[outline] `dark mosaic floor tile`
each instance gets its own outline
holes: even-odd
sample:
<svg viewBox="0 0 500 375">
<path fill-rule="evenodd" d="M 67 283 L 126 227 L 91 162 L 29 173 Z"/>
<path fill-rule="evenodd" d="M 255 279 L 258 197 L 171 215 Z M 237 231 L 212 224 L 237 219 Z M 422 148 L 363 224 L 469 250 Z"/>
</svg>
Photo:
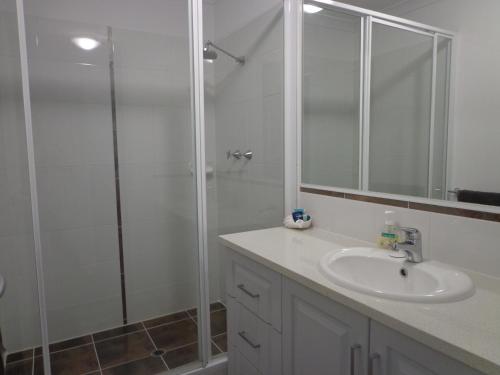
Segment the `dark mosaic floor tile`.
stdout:
<svg viewBox="0 0 500 375">
<path fill-rule="evenodd" d="M 214 337 L 212 337 L 212 340 L 217 346 L 219 348 L 224 352 L 227 352 L 227 336 L 225 333 Z"/>
<path fill-rule="evenodd" d="M 211 345 L 211 352 L 212 356 L 214 356 L 222 353 L 220 349 L 212 342 Z"/>
<path fill-rule="evenodd" d="M 102 368 L 105 368 L 132 361 L 148 357 L 155 348 L 154 347 L 145 330 L 113 338 L 95 343 L 96 350 L 98 354 L 100 363 Z"/>
<path fill-rule="evenodd" d="M 225 310 L 226 308 L 222 303 L 218 302 L 215 302 L 210 305 L 210 311 L 211 313 L 214 312 L 221 310 Z M 195 308 L 188 310 L 187 313 L 196 320 L 197 318 L 197 308 Z"/>
<path fill-rule="evenodd" d="M 33 359 L 27 359 L 29 360 L 24 360 L 11 363 L 8 363 L 6 367 L 6 375 L 31 375 L 33 370 Z"/>
<path fill-rule="evenodd" d="M 87 336 L 83 336 L 66 340 L 59 342 L 50 344 L 49 347 L 51 353 L 54 352 L 76 347 L 84 345 L 91 344 L 92 343 L 92 339 L 90 335 L 85 335 Z"/>
<path fill-rule="evenodd" d="M 165 353 L 163 357 L 169 368 L 172 369 L 198 360 L 198 343 L 194 343 L 189 345 L 179 348 L 173 350 Z"/>
<path fill-rule="evenodd" d="M 199 350 L 198 343 L 196 342 L 191 344 L 166 352 L 163 357 L 165 361 L 170 369 L 176 368 L 199 360 Z M 212 355 L 216 355 L 222 353 L 212 342 L 211 349 Z"/>
<path fill-rule="evenodd" d="M 211 320 L 211 334 L 212 336 L 216 336 L 226 332 L 227 321 L 226 320 L 226 310 L 219 310 L 221 311 L 217 311 L 210 314 Z"/>
<path fill-rule="evenodd" d="M 111 338 L 122 335 L 144 330 L 143 324 L 139 323 L 134 323 L 136 324 L 131 324 L 99 332 L 93 334 L 94 341 L 96 342 Z"/>
<path fill-rule="evenodd" d="M 210 307 L 210 311 L 213 312 L 221 310 L 225 310 L 227 308 L 220 302 L 213 302 L 215 303 L 211 303 Z"/>
<path fill-rule="evenodd" d="M 51 354 L 51 365 L 52 375 L 77 375 L 88 374 L 99 370 L 97 359 L 93 345 L 86 345 L 78 347 L 56 352 Z M 35 358 L 35 375 L 39 375 L 43 374 L 43 358 L 39 356 Z"/>
<path fill-rule="evenodd" d="M 167 369 L 163 362 L 160 358 L 147 357 L 143 359 L 136 361 L 131 362 L 114 367 L 109 368 L 102 371 L 102 375 L 151 375 L 161 373 Z"/>
<path fill-rule="evenodd" d="M 188 314 L 184 311 L 176 313 L 175 313 L 156 318 L 148 320 L 147 320 L 143 322 L 146 328 L 150 328 L 161 325 L 171 323 L 188 318 Z"/>
<path fill-rule="evenodd" d="M 197 325 L 190 319 L 186 319 L 177 322 L 149 329 L 148 330 L 157 347 L 168 351 L 197 341 Z"/>
<path fill-rule="evenodd" d="M 8 363 L 18 361 L 30 359 L 34 358 L 33 357 L 33 349 L 29 349 L 17 352 L 8 354 L 6 362 Z"/>
</svg>

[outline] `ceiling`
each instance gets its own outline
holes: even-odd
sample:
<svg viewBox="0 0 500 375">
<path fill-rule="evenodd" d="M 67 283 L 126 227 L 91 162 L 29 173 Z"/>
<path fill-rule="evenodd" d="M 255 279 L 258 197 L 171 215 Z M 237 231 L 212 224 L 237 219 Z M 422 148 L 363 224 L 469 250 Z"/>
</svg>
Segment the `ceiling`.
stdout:
<svg viewBox="0 0 500 375">
<path fill-rule="evenodd" d="M 392 7 L 400 3 L 404 3 L 410 0 L 341 0 L 341 2 L 377 11 L 382 11 Z"/>
</svg>

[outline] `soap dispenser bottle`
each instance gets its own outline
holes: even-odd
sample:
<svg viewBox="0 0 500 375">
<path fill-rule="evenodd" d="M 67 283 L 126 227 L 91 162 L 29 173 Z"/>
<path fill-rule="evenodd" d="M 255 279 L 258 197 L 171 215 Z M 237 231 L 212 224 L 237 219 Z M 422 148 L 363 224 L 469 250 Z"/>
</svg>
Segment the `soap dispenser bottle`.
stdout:
<svg viewBox="0 0 500 375">
<path fill-rule="evenodd" d="M 392 212 L 389 213 L 386 213 L 386 218 L 384 227 L 381 232 L 377 242 L 377 244 L 380 248 L 387 249 L 394 249 L 395 244 L 399 241 L 399 227 L 396 221 L 392 217 Z"/>
</svg>

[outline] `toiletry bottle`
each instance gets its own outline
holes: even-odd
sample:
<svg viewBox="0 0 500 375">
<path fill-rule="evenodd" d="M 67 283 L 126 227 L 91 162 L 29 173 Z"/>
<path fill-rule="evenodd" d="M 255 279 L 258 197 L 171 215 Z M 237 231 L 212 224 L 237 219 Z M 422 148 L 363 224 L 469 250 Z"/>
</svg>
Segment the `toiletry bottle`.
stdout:
<svg viewBox="0 0 500 375">
<path fill-rule="evenodd" d="M 304 213 L 304 209 L 300 208 L 297 208 L 293 210 L 292 215 L 293 220 L 296 222 L 299 220 L 303 220 Z"/>
<path fill-rule="evenodd" d="M 394 220 L 387 218 L 383 229 L 378 239 L 377 243 L 380 248 L 389 249 L 393 249 L 395 244 L 398 242 L 398 236 L 399 228 L 397 224 Z"/>
</svg>

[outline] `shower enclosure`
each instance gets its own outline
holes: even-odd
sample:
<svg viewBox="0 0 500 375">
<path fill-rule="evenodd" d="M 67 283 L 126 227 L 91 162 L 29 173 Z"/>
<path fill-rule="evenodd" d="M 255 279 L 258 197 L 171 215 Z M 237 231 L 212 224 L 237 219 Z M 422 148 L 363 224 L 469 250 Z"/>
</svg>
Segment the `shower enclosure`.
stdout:
<svg viewBox="0 0 500 375">
<path fill-rule="evenodd" d="M 454 34 L 448 31 L 411 21 L 333 1 L 313 0 L 304 2 L 315 8 L 309 13 L 305 13 L 303 23 L 303 111 L 302 144 L 304 150 L 302 160 L 302 181 L 307 184 L 441 199 L 445 199 L 448 166 L 447 149 L 452 60 L 451 53 Z"/>
<path fill-rule="evenodd" d="M 279 225 L 283 215 L 283 2 L 270 1 L 258 7 L 249 7 L 246 1 L 157 0 L 135 1 L 2 0 L 0 11 L 0 141 L 0 274 L 8 282 L 0 301 L 0 328 L 7 356 L 7 374 L 152 374 L 168 371 L 179 373 L 215 362 L 227 352 L 223 254 L 217 242 L 217 234 Z M 203 46 L 219 49 L 204 61 Z M 227 22 L 227 9 L 239 22 Z M 234 158 L 238 150 L 252 157 Z M 245 57 L 241 62 L 223 52 Z"/>
</svg>

